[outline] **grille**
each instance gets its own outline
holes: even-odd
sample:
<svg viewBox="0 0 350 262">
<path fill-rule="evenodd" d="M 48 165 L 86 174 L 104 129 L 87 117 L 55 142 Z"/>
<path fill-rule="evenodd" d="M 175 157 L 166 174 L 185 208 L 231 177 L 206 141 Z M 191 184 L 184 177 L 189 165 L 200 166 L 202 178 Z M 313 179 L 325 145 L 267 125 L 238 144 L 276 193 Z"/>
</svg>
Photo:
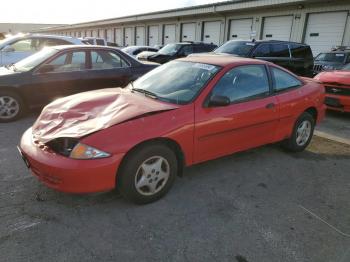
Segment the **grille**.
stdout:
<svg viewBox="0 0 350 262">
<path fill-rule="evenodd" d="M 323 67 L 324 66 L 320 65 L 315 64 L 313 68 L 314 73 L 315 72 L 319 72 L 323 71 Z"/>
<path fill-rule="evenodd" d="M 333 86 L 325 86 L 326 92 L 326 93 L 335 95 L 339 95 L 350 96 L 350 86 L 346 88 L 342 86 L 342 87 L 335 85 Z"/>
</svg>

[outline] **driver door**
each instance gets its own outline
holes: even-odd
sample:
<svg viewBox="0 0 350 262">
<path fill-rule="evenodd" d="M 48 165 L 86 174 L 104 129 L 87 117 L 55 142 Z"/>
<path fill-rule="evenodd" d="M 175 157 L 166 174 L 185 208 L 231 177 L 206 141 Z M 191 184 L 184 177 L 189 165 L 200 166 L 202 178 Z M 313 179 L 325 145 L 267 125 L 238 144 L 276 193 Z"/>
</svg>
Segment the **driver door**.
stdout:
<svg viewBox="0 0 350 262">
<path fill-rule="evenodd" d="M 62 53 L 42 65 L 33 72 L 31 83 L 24 88 L 25 92 L 27 92 L 32 104 L 43 105 L 49 103 L 57 98 L 70 95 L 76 93 L 80 88 L 81 90 L 86 83 L 84 80 L 86 77 L 87 61 L 86 59 L 87 55 L 85 51 L 80 51 L 70 51 Z M 29 94 L 36 94 L 34 95 Z"/>
<path fill-rule="evenodd" d="M 195 162 L 200 162 L 220 157 L 229 154 L 273 142 L 279 119 L 279 111 L 276 98 L 271 95 L 272 90 L 267 73 L 267 68 L 263 65 L 245 65 L 236 67 L 228 71 L 217 83 L 209 95 L 208 102 L 212 96 L 221 96 L 229 99 L 230 104 L 225 106 L 211 106 L 210 103 L 196 104 L 195 113 L 195 151 L 194 156 Z"/>
</svg>

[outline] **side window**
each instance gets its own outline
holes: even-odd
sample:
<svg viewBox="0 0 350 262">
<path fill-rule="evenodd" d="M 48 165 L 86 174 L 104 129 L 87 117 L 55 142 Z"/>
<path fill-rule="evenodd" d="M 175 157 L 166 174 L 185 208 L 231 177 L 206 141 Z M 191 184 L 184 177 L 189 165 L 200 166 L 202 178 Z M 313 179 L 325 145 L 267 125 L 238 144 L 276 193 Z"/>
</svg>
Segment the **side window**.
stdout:
<svg viewBox="0 0 350 262">
<path fill-rule="evenodd" d="M 348 53 L 346 61 L 346 63 L 350 63 L 350 53 Z"/>
<path fill-rule="evenodd" d="M 296 78 L 292 75 L 284 71 L 274 67 L 270 67 L 274 84 L 274 90 L 277 92 L 283 91 L 287 89 L 297 87 L 302 85 L 302 82 L 298 79 Z"/>
<path fill-rule="evenodd" d="M 270 47 L 271 52 L 270 56 L 273 57 L 290 57 L 289 48 L 287 44 L 272 44 Z"/>
<path fill-rule="evenodd" d="M 254 50 L 253 56 L 258 57 L 270 57 L 270 53 L 271 53 L 270 49 L 270 45 L 266 44 L 263 44 L 259 45 L 255 51 Z"/>
<path fill-rule="evenodd" d="M 39 50 L 38 49 L 38 41 L 35 40 L 37 39 L 22 39 L 24 40 L 20 40 L 12 44 L 11 45 L 11 46 L 15 52 L 35 51 Z"/>
<path fill-rule="evenodd" d="M 55 73 L 62 72 L 67 72 L 80 71 L 85 69 L 86 68 L 85 64 L 86 58 L 86 52 L 82 51 L 75 51 L 77 52 L 72 52 L 63 54 L 59 56 L 50 62 L 46 64 L 47 67 L 47 65 L 51 66 L 49 73 L 50 72 L 57 72 Z"/>
<path fill-rule="evenodd" d="M 100 51 L 92 51 L 91 54 L 92 69 L 106 69 L 119 68 L 128 67 L 128 65 L 120 56 L 113 52 L 102 50 Z"/>
<path fill-rule="evenodd" d="M 232 103 L 237 102 L 243 101 L 259 97 L 263 97 L 269 94 L 269 83 L 267 73 L 264 65 L 249 65 L 245 66 L 240 66 L 233 69 L 228 72 L 221 78 L 212 91 L 212 95 L 225 96 L 229 98 Z"/>
<path fill-rule="evenodd" d="M 186 56 L 193 53 L 193 47 L 190 45 L 186 45 L 182 47 L 180 51 L 180 55 L 181 54 Z"/>
</svg>

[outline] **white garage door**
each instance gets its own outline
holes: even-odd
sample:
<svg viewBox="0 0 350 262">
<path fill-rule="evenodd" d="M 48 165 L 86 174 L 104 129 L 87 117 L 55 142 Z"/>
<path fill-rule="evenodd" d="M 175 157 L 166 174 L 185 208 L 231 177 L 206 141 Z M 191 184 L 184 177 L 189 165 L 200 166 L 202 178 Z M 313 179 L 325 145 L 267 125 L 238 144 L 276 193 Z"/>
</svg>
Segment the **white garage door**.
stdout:
<svg viewBox="0 0 350 262">
<path fill-rule="evenodd" d="M 137 27 L 136 28 L 136 45 L 140 46 L 145 45 L 145 27 L 139 27 L 141 26 Z"/>
<path fill-rule="evenodd" d="M 264 20 L 263 36 L 262 37 L 263 40 L 277 40 L 288 41 L 290 40 L 291 32 L 293 21 L 293 16 L 280 16 L 276 17 L 265 17 Z"/>
<path fill-rule="evenodd" d="M 176 26 L 174 25 L 165 25 L 164 28 L 164 32 L 163 41 L 164 45 L 170 43 L 174 43 L 175 41 Z"/>
<path fill-rule="evenodd" d="M 99 29 L 98 34 L 99 37 L 101 38 L 105 38 L 105 34 L 104 29 Z"/>
<path fill-rule="evenodd" d="M 116 28 L 115 31 L 115 43 L 119 46 L 123 46 L 123 40 L 122 29 L 120 28 Z"/>
<path fill-rule="evenodd" d="M 343 37 L 345 29 L 348 12 L 329 12 L 329 13 L 325 13 L 309 14 L 305 36 L 305 42 L 311 46 L 314 56 L 321 52 L 325 51 L 329 51 L 334 46 L 342 44 Z"/>
<path fill-rule="evenodd" d="M 181 37 L 181 41 L 195 41 L 196 37 L 196 23 L 185 23 L 181 25 L 183 26 L 182 27 L 181 32 L 182 30 Z"/>
<path fill-rule="evenodd" d="M 107 29 L 107 39 L 105 39 L 109 42 L 114 42 L 113 31 L 113 29 Z"/>
<path fill-rule="evenodd" d="M 158 44 L 159 31 L 159 27 L 157 26 L 149 26 L 148 31 L 148 44 L 149 46 L 153 46 Z"/>
<path fill-rule="evenodd" d="M 252 29 L 253 20 L 251 19 L 239 19 L 235 20 L 231 20 L 230 25 L 230 32 L 229 39 L 251 39 L 251 35 Z"/>
<path fill-rule="evenodd" d="M 212 22 L 204 22 L 203 36 L 202 38 L 204 43 L 211 43 L 219 45 L 220 41 L 221 23 L 220 21 L 216 21 Z"/>
<path fill-rule="evenodd" d="M 128 28 L 124 28 L 124 46 L 129 46 L 133 44 L 132 41 L 133 43 L 132 35 L 132 31 L 133 31 L 131 27 L 126 27 Z"/>
</svg>

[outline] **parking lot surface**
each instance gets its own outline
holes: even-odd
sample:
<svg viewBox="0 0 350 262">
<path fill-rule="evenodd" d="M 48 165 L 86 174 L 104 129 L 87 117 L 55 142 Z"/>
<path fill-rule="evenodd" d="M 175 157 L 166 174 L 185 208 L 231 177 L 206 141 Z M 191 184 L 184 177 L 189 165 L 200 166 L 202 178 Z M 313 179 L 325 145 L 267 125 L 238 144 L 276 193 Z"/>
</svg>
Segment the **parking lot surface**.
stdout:
<svg viewBox="0 0 350 262">
<path fill-rule="evenodd" d="M 21 135 L 34 121 L 33 115 L 14 123 L 0 125 L 0 261 L 191 261 L 286 262 L 290 261 L 341 262 L 350 261 L 350 146 L 315 137 L 305 152 L 294 154 L 286 153 L 277 145 L 266 146 L 194 166 L 185 170 L 184 177 L 178 179 L 169 194 L 158 202 L 143 206 L 137 206 L 125 201 L 115 192 L 85 195 L 72 195 L 59 193 L 45 187 L 29 174 L 16 149 Z"/>
</svg>

